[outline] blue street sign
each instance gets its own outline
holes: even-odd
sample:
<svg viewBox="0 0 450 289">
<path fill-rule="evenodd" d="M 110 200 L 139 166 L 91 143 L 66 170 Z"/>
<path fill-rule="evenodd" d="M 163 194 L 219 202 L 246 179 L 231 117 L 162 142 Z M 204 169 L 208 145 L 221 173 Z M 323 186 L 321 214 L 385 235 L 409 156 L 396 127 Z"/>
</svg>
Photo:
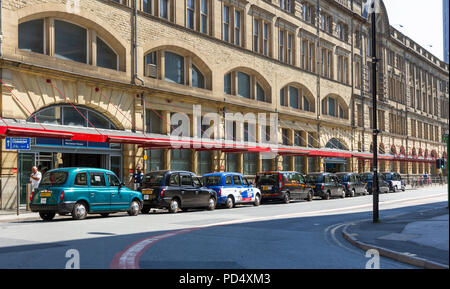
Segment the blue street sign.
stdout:
<svg viewBox="0 0 450 289">
<path fill-rule="evenodd" d="M 6 137 L 5 140 L 5 147 L 6 149 L 25 150 L 30 150 L 30 145 L 31 143 L 30 138 L 10 137 Z"/>
</svg>

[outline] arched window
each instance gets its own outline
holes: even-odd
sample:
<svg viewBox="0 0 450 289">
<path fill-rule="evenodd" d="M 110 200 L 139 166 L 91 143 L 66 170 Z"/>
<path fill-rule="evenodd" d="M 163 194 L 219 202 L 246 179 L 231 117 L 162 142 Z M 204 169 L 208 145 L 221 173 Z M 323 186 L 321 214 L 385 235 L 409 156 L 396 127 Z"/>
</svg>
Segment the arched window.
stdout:
<svg viewBox="0 0 450 289">
<path fill-rule="evenodd" d="M 125 61 L 118 56 L 124 55 L 125 49 L 119 42 L 110 37 L 112 43 L 107 43 L 104 38 L 100 38 L 98 32 L 87 24 L 86 28 L 75 23 L 69 22 L 63 19 L 59 19 L 48 17 L 19 23 L 18 28 L 18 48 L 22 50 L 50 55 L 61 59 L 74 61 L 106 68 L 117 70 L 125 70 Z M 55 27 L 52 32 L 50 27 Z M 45 47 L 50 44 L 50 47 Z"/>
<path fill-rule="evenodd" d="M 323 115 L 326 115 L 338 118 L 344 119 L 348 119 L 348 108 L 345 102 L 338 96 L 333 95 L 333 96 L 330 95 L 322 99 L 322 106 L 321 110 Z"/>
<path fill-rule="evenodd" d="M 224 75 L 224 94 L 235 95 L 246 98 L 271 103 L 270 93 L 267 82 L 260 77 L 254 74 L 249 71 L 241 71 L 237 70 L 231 72 Z"/>
<path fill-rule="evenodd" d="M 283 106 L 306 111 L 314 112 L 314 105 L 313 98 L 311 94 L 308 89 L 299 84 L 293 83 L 286 86 L 280 90 L 280 105 Z"/>
<path fill-rule="evenodd" d="M 189 51 L 179 47 L 165 47 L 147 52 L 144 57 L 144 76 L 149 77 L 198 88 L 211 90 L 212 84 L 211 85 L 212 72 L 202 60 Z"/>
<path fill-rule="evenodd" d="M 29 122 L 35 122 L 35 117 L 40 123 L 47 124 L 51 124 L 72 126 L 87 127 L 91 127 L 90 123 L 95 127 L 101 129 L 110 129 L 117 130 L 117 127 L 108 119 L 101 114 L 91 109 L 83 107 L 77 106 L 79 113 L 70 105 L 56 105 L 44 108 L 35 113 L 34 116 L 30 116 L 27 120 Z M 80 113 L 84 115 L 82 117 Z"/>
</svg>

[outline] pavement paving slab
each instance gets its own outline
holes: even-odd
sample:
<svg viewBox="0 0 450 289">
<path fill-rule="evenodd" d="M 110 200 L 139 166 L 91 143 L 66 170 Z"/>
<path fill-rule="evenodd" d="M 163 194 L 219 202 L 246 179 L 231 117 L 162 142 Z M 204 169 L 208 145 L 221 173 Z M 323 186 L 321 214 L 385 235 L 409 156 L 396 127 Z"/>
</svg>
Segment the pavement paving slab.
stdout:
<svg viewBox="0 0 450 289">
<path fill-rule="evenodd" d="M 372 246 L 375 248 L 385 249 L 388 254 L 395 257 L 396 256 L 406 262 L 410 261 L 417 265 L 417 260 L 421 260 L 421 263 L 426 267 L 435 268 L 434 263 L 439 265 L 436 267 L 448 268 L 449 262 L 449 210 L 446 206 L 434 209 L 423 211 L 418 211 L 400 215 L 388 217 L 380 220 L 380 223 L 374 224 L 371 220 L 367 220 L 353 223 L 346 227 L 343 234 L 346 239 L 355 245 L 361 248 L 366 248 Z"/>
</svg>

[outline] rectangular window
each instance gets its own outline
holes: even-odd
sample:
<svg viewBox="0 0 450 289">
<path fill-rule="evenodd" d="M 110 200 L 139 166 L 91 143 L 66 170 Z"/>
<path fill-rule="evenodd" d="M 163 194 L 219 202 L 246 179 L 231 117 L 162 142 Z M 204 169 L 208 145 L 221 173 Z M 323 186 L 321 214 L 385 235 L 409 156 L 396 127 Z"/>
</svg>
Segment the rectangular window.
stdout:
<svg viewBox="0 0 450 289">
<path fill-rule="evenodd" d="M 44 19 L 38 19 L 19 24 L 19 29 L 18 33 L 19 39 L 19 49 L 40 53 L 44 53 Z"/>
<path fill-rule="evenodd" d="M 196 0 L 187 0 L 187 7 L 186 18 L 186 22 L 187 28 L 192 29 L 196 28 L 195 27 L 195 4 Z"/>
<path fill-rule="evenodd" d="M 153 14 L 153 9 L 152 4 L 153 0 L 143 0 L 143 11 L 150 14 Z"/>
<path fill-rule="evenodd" d="M 306 69 L 306 53 L 307 41 L 305 40 L 303 40 L 301 45 L 302 45 L 301 50 L 301 67 L 302 69 Z"/>
<path fill-rule="evenodd" d="M 241 44 L 241 15 L 240 11 L 235 11 L 234 28 L 234 44 L 240 46 Z"/>
<path fill-rule="evenodd" d="M 312 72 L 316 71 L 314 69 L 314 45 L 315 44 L 311 43 L 309 45 L 309 54 L 308 52 L 309 60 L 309 70 Z"/>
<path fill-rule="evenodd" d="M 223 40 L 227 42 L 230 42 L 230 7 L 228 6 L 223 6 Z"/>
<path fill-rule="evenodd" d="M 299 93 L 297 88 L 293 87 L 289 87 L 289 93 L 290 107 L 292 108 L 299 109 Z"/>
<path fill-rule="evenodd" d="M 259 52 L 259 22 L 256 18 L 254 21 L 253 30 L 253 49 L 255 52 Z"/>
<path fill-rule="evenodd" d="M 232 88 L 231 90 L 232 84 L 231 77 L 231 73 L 229 73 L 224 76 L 224 93 L 228 94 L 232 94 Z"/>
<path fill-rule="evenodd" d="M 284 31 L 280 30 L 279 35 L 279 59 L 280 61 L 284 61 Z"/>
<path fill-rule="evenodd" d="M 160 17 L 168 20 L 168 18 L 169 0 L 160 0 Z"/>
<path fill-rule="evenodd" d="M 250 76 L 244 73 L 240 72 L 238 72 L 238 95 L 242 97 L 249 98 L 251 98 L 250 85 Z"/>
<path fill-rule="evenodd" d="M 334 99 L 330 97 L 329 99 L 328 97 L 328 115 L 335 117 L 336 117 L 336 103 L 335 99 Z"/>
<path fill-rule="evenodd" d="M 287 104 L 285 98 L 285 90 L 284 88 L 280 90 L 280 105 L 283 106 L 287 106 Z"/>
<path fill-rule="evenodd" d="M 269 33 L 269 27 L 267 23 L 263 23 L 263 54 L 266 56 L 268 56 L 268 51 Z"/>
<path fill-rule="evenodd" d="M 207 34 L 208 32 L 208 14 L 209 8 L 208 6 L 209 0 L 201 0 L 200 20 L 200 32 L 203 33 Z"/>
<path fill-rule="evenodd" d="M 293 51 L 292 46 L 293 39 L 292 34 L 288 33 L 287 36 L 287 60 L 288 64 L 293 64 Z"/>
</svg>

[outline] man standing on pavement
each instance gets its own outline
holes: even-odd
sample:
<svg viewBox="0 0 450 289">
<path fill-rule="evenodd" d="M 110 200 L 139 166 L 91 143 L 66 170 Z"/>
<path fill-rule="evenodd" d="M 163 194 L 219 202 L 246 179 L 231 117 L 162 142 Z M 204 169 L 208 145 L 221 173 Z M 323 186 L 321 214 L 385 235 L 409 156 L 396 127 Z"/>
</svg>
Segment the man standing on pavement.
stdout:
<svg viewBox="0 0 450 289">
<path fill-rule="evenodd" d="M 134 182 L 134 190 L 138 190 L 140 191 L 142 185 L 142 181 L 144 176 L 144 174 L 141 170 L 141 166 L 139 165 L 138 164 L 136 172 L 133 174 L 129 181 L 128 185 L 130 185 L 133 180 Z"/>
<path fill-rule="evenodd" d="M 38 168 L 35 166 L 33 166 L 32 169 L 32 173 L 30 176 L 30 181 L 32 185 L 32 191 L 34 192 L 38 187 L 40 183 L 42 176 L 41 172 L 39 172 Z"/>
</svg>

